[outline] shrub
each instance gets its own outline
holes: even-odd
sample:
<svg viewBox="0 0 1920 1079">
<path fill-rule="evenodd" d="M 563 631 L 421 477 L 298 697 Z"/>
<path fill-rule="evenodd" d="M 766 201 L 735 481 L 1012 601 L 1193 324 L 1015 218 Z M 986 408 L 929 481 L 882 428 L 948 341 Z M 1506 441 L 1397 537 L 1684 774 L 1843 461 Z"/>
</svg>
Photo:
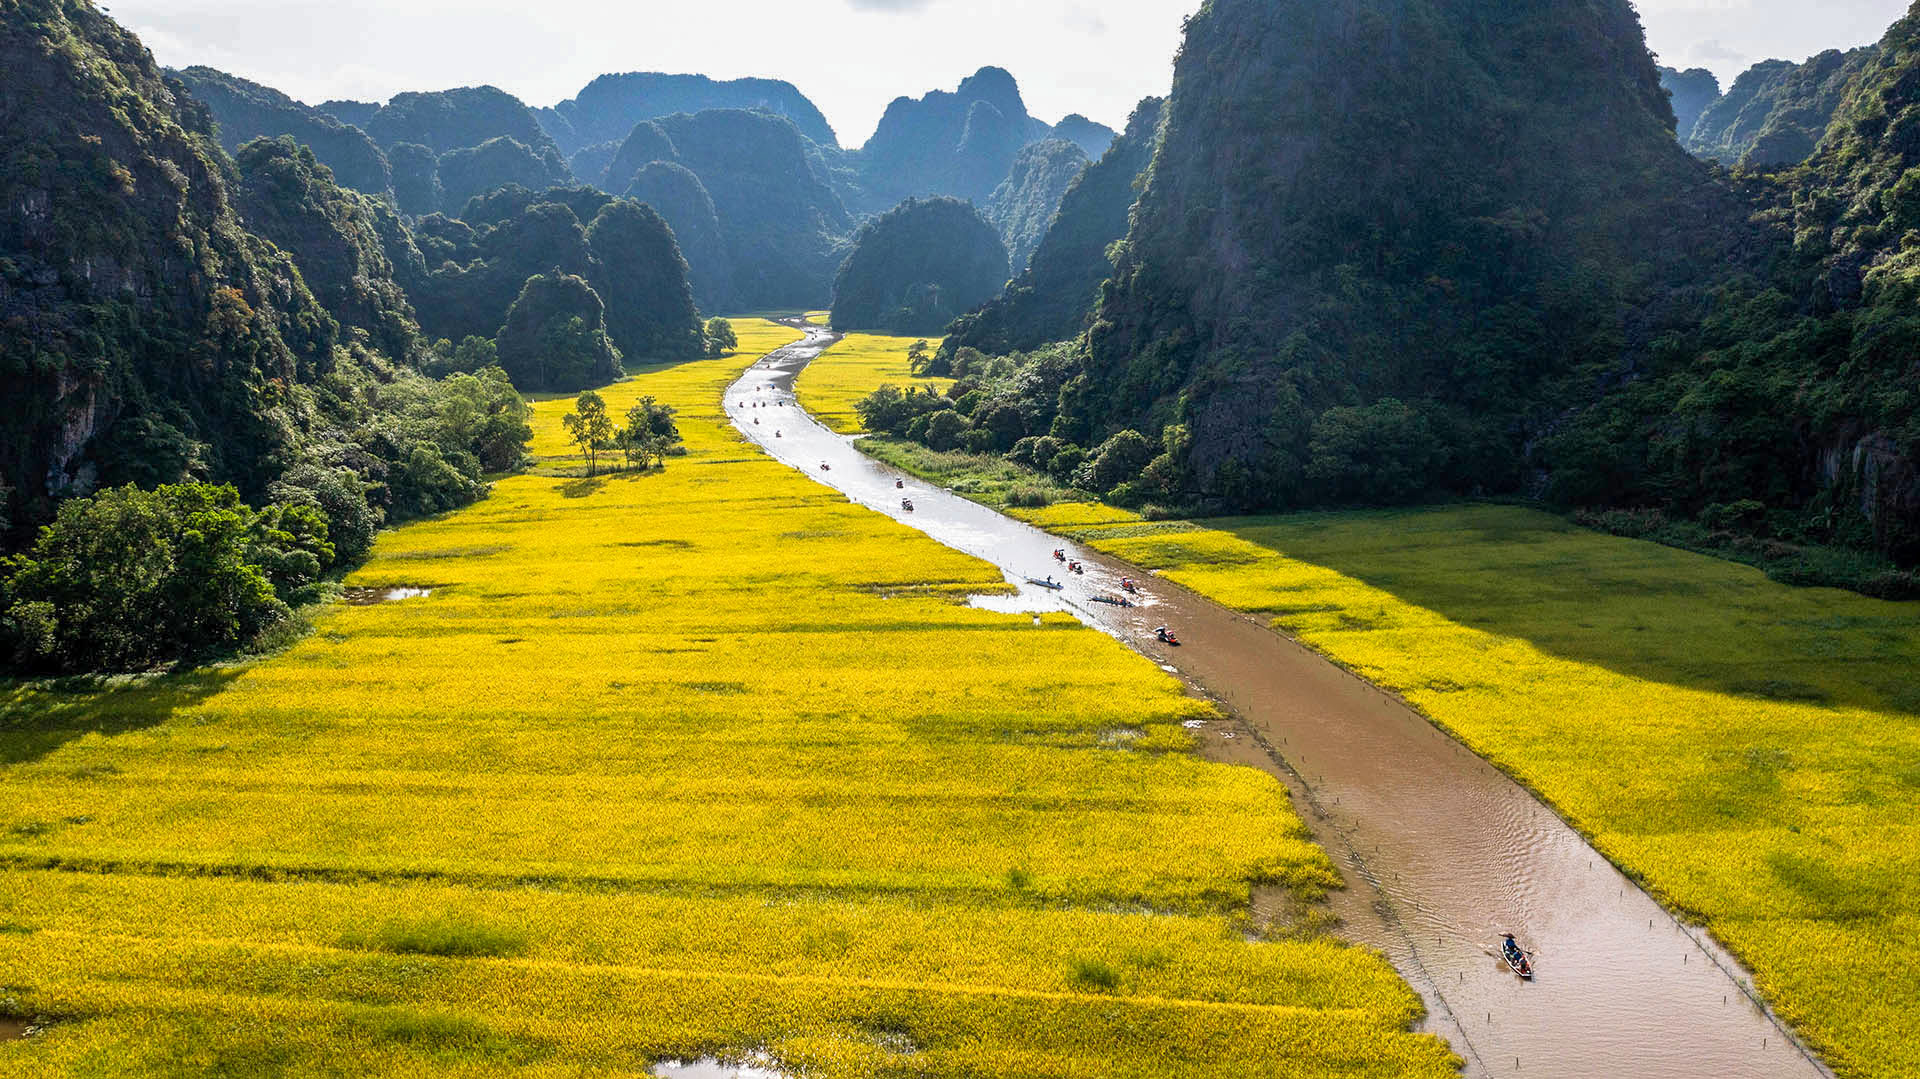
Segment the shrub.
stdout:
<svg viewBox="0 0 1920 1079">
<path fill-rule="evenodd" d="M 1118 989 L 1121 979 L 1119 971 L 1105 960 L 1094 958 L 1079 958 L 1074 961 L 1069 972 L 1069 982 L 1077 989 L 1088 992 L 1111 993 Z"/>
<path fill-rule="evenodd" d="M 0 563 L 5 580 L 0 627 L 18 662 L 31 669 L 133 671 L 242 645 L 290 613 L 270 577 L 277 570 L 298 581 L 332 560 L 324 519 L 310 510 L 262 515 L 243 505 L 233 487 L 180 483 L 145 492 L 129 485 L 65 503 L 28 552 Z"/>
<path fill-rule="evenodd" d="M 1051 505 L 1057 500 L 1052 492 L 1045 488 L 1030 485 L 1011 488 L 1006 497 L 1007 506 L 1018 508 L 1043 508 Z"/>
<path fill-rule="evenodd" d="M 944 410 L 932 414 L 926 426 L 924 440 L 930 448 L 940 451 L 952 450 L 961 444 L 970 428 L 968 421 L 953 410 Z"/>
<path fill-rule="evenodd" d="M 1153 444 L 1137 431 L 1123 430 L 1110 437 L 1075 474 L 1075 484 L 1091 490 L 1104 493 L 1137 478 L 1157 453 Z"/>
</svg>

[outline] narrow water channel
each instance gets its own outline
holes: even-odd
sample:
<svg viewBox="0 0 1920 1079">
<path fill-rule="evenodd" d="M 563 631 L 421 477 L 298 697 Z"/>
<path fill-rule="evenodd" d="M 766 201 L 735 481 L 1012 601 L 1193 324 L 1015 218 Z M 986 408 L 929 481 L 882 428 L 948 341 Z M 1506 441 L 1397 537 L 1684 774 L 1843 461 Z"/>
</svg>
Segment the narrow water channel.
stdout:
<svg viewBox="0 0 1920 1079">
<path fill-rule="evenodd" d="M 1266 770 L 1282 779 L 1318 840 L 1340 864 L 1350 886 L 1333 900 L 1344 937 L 1382 950 L 1429 1004 L 1425 1029 L 1449 1039 L 1472 1075 L 1629 1076 L 1651 1079 L 1814 1077 L 1830 1074 L 1790 1037 L 1749 990 L 1750 976 L 1702 931 L 1681 925 L 1532 795 L 1406 706 L 1255 620 L 871 460 L 794 403 L 793 379 L 837 337 L 796 321 L 808 338 L 764 357 L 727 391 L 725 406 L 737 429 L 772 456 L 865 505 L 1000 568 L 1021 595 L 1001 610 L 1066 610 L 1133 647 L 1222 705 L 1232 718 L 1201 732 L 1207 757 Z M 1524 984 L 1496 957 L 1499 935 L 1508 930 L 1535 952 L 1537 978 Z M 1093 601 L 1095 596 L 1117 596 L 1122 575 L 1143 581 L 1147 596 L 1140 606 L 1126 610 Z M 1051 556 L 1060 547 L 1085 565 L 1085 576 L 1069 575 Z M 1155 641 L 1153 627 L 1172 626 L 1185 644 L 1172 649 Z M 1025 583 L 1051 576 L 1067 583 L 1057 594 Z"/>
</svg>

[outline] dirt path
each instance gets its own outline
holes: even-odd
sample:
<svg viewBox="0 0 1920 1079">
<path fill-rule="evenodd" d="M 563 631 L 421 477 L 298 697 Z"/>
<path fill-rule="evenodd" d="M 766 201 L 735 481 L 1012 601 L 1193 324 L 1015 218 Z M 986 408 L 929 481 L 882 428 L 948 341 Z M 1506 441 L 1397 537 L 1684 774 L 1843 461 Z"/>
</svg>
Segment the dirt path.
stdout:
<svg viewBox="0 0 1920 1079">
<path fill-rule="evenodd" d="M 1812 1077 L 1830 1074 L 1790 1037 L 1749 990 L 1751 977 L 1701 931 L 1681 925 L 1532 795 L 1403 704 L 1257 621 L 880 464 L 808 417 L 792 399 L 793 378 L 837 337 L 794 322 L 810 336 L 765 358 L 727 391 L 728 412 L 744 435 L 773 456 L 861 503 L 1001 568 L 1022 595 L 999 609 L 1067 610 L 1134 647 L 1221 704 L 1234 718 L 1201 733 L 1208 758 L 1265 769 L 1286 782 L 1316 838 L 1341 865 L 1351 887 L 1333 898 L 1343 937 L 1380 948 L 1429 1003 L 1426 1029 L 1449 1039 L 1474 1075 L 1631 1076 L 1649 1079 Z M 1511 931 L 1537 953 L 1538 979 L 1522 984 L 1495 956 L 1502 931 Z M 1122 575 L 1148 582 L 1146 603 L 1128 610 L 1092 602 L 1092 596 L 1118 595 Z M 1172 625 L 1187 644 L 1176 650 L 1154 641 L 1153 626 Z M 1058 547 L 1085 564 L 1085 576 L 1068 574 L 1050 555 Z M 1024 584 L 1050 575 L 1068 584 L 1059 594 Z"/>
</svg>

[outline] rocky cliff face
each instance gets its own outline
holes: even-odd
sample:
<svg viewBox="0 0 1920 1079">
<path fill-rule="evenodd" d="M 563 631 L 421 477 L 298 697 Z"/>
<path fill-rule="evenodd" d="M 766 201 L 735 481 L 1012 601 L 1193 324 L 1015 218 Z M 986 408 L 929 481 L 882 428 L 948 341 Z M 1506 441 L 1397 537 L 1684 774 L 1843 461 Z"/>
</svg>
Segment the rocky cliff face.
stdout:
<svg viewBox="0 0 1920 1079">
<path fill-rule="evenodd" d="M 1812 155 L 1852 82 L 1873 59 L 1877 49 L 1866 47 L 1848 52 L 1828 51 L 1799 64 L 1775 60 L 1766 61 L 1744 72 L 1726 94 L 1705 108 L 1692 128 L 1682 128 L 1683 143 L 1696 155 L 1730 165 L 1774 168 L 1799 164 Z"/>
<path fill-rule="evenodd" d="M 103 483 L 213 474 L 258 489 L 297 437 L 298 420 L 277 387 L 313 378 L 329 365 L 336 325 L 308 291 L 288 257 L 243 228 L 230 201 L 230 178 L 206 111 L 161 72 L 137 40 L 85 3 L 19 0 L 0 23 L 0 210 L 0 378 L 8 387 L 8 407 L 0 412 L 0 481 L 12 490 L 16 521 L 39 515 L 51 497 Z"/>
<path fill-rule="evenodd" d="M 934 91 L 918 99 L 900 97 L 890 104 L 875 133 L 858 154 L 858 172 L 873 209 L 885 208 L 911 196 L 947 195 L 984 204 L 1007 174 L 1020 147 L 1045 135 L 1048 127 L 1028 115 L 1014 78 L 1003 69 L 988 67 L 965 79 L 955 91 Z"/>
<path fill-rule="evenodd" d="M 1033 252 L 1051 224 L 1067 189 L 1076 181 L 1089 163 L 1086 154 L 1074 143 L 1057 139 L 1048 139 L 1025 146 L 1017 154 L 1007 177 L 996 189 L 986 208 L 987 218 L 999 228 L 1011 254 L 1013 270 L 1024 271 Z"/>
<path fill-rule="evenodd" d="M 417 362 L 422 347 L 413 309 L 401 283 L 402 274 L 417 281 L 425 266 L 410 236 L 386 202 L 340 187 L 311 149 L 286 135 L 275 139 L 260 138 L 241 147 L 234 159 L 239 181 L 233 192 L 244 226 L 292 255 L 309 289 L 345 329 L 364 331 L 371 346 L 390 357 L 407 362 Z"/>
<path fill-rule="evenodd" d="M 1284 505 L 1353 491 L 1340 460 L 1315 450 L 1342 445 L 1351 429 L 1413 427 L 1432 436 L 1416 487 L 1513 490 L 1524 483 L 1524 445 L 1562 409 L 1573 387 L 1626 378 L 1663 331 L 1698 314 L 1689 268 L 1734 258 L 1741 244 L 1732 202 L 1673 141 L 1674 115 L 1627 0 L 1574 5 L 1538 0 L 1490 6 L 1466 0 L 1212 0 L 1190 21 L 1159 150 L 1090 336 L 1088 371 L 1094 389 L 1073 421 L 1098 432 L 1185 422 L 1192 431 L 1190 464 L 1201 487 L 1244 504 Z M 1373 431 L 1390 442 L 1406 431 Z"/>
<path fill-rule="evenodd" d="M 636 72 L 595 77 L 577 96 L 537 115 L 568 154 L 595 143 L 624 139 L 637 123 L 680 113 L 694 113 L 711 109 L 745 109 L 765 111 L 788 118 L 804 137 L 823 146 L 837 147 L 836 135 L 819 109 L 795 87 L 786 81 L 754 78 L 715 80 L 705 76 Z M 631 179 L 631 172 L 617 179 L 623 184 Z"/>
<path fill-rule="evenodd" d="M 992 355 L 1029 350 L 1046 343 L 1079 336 L 1101 285 L 1113 271 L 1107 250 L 1127 235 L 1130 211 L 1137 197 L 1136 183 L 1149 165 L 1157 140 L 1164 99 L 1148 98 L 1135 109 L 1126 128 L 1099 160 L 1088 166 L 1062 197 L 1058 210 L 1023 272 L 1017 275 L 1003 296 L 957 321 L 947 341 L 949 348 L 970 347 Z"/>
<path fill-rule="evenodd" d="M 286 135 L 307 146 L 341 185 L 375 196 L 392 196 L 392 171 L 383 152 L 364 131 L 292 99 L 277 90 L 206 67 L 195 66 L 171 73 L 186 85 L 194 97 L 211 109 L 221 144 L 230 154 L 254 138 Z"/>
</svg>

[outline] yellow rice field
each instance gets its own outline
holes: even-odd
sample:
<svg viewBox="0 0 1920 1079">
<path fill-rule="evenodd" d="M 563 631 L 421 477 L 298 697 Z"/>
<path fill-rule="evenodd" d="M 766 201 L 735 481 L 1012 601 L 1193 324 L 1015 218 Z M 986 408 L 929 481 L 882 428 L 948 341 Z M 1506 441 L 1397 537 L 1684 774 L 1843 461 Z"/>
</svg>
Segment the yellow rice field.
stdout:
<svg viewBox="0 0 1920 1079">
<path fill-rule="evenodd" d="M 1273 623 L 1409 701 L 1541 794 L 1667 904 L 1703 922 L 1754 969 L 1759 987 L 1842 1075 L 1890 1079 L 1920 1075 L 1920 604 L 1882 602 L 1839 591 L 1785 588 L 1742 566 L 1664 547 L 1587 532 L 1550 515 L 1498 506 L 1151 524 L 1111 507 L 1079 503 L 1020 514 Z"/>
<path fill-rule="evenodd" d="M 1256 881 L 1315 891 L 1336 878 L 1270 777 L 1197 760 L 1181 723 L 1209 712 L 1150 663 L 1067 619 L 996 615 L 955 601 L 1000 586 L 1000 575 L 768 461 L 725 428 L 720 391 L 755 356 L 797 335 L 769 323 L 740 319 L 741 355 L 647 371 L 604 392 L 616 416 L 643 393 L 676 406 L 689 453 L 651 474 L 569 476 L 559 400 L 536 405 L 541 473 L 507 478 L 477 507 L 386 534 L 351 584 L 427 586 L 428 598 L 326 610 L 310 637 L 272 660 L 149 682 L 0 685 L 0 1014 L 52 1017 L 43 1033 L 0 1044 L 0 1076 L 641 1075 L 666 1058 L 759 1053 L 805 1076 L 1449 1076 L 1455 1064 L 1442 1042 L 1407 1032 L 1419 1002 L 1381 958 L 1322 937 L 1256 933 L 1242 912 Z"/>
<path fill-rule="evenodd" d="M 882 384 L 906 388 L 928 384 L 943 392 L 954 380 L 914 377 L 907 360 L 907 350 L 918 338 L 854 333 L 847 336 L 809 365 L 796 381 L 795 391 L 800 403 L 824 425 L 841 434 L 857 434 L 865 432 L 854 406 Z M 930 350 L 938 350 L 940 338 L 927 339 Z"/>
</svg>

